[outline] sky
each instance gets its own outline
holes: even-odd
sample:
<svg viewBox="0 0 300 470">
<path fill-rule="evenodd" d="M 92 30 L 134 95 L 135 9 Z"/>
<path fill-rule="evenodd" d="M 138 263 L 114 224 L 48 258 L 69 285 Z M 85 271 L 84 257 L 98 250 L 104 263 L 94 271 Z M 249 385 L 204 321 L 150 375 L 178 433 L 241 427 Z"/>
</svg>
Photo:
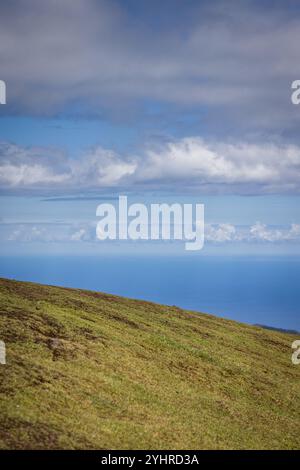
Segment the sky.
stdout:
<svg viewBox="0 0 300 470">
<path fill-rule="evenodd" d="M 300 254 L 300 217 L 299 208 L 300 186 L 300 107 L 291 103 L 291 83 L 300 77 L 300 4 L 295 1 L 202 1 L 70 0 L 41 2 L 37 0 L 14 0 L 0 3 L 0 79 L 7 83 L 7 103 L 0 106 L 0 253 L 94 253 L 131 251 L 131 245 L 101 243 L 95 238 L 96 206 L 103 200 L 115 201 L 119 194 L 127 194 L 131 202 L 196 202 L 205 204 L 205 254 L 259 254 L 296 256 Z M 134 250 L 177 253 L 183 250 L 177 245 L 140 244 Z"/>
</svg>

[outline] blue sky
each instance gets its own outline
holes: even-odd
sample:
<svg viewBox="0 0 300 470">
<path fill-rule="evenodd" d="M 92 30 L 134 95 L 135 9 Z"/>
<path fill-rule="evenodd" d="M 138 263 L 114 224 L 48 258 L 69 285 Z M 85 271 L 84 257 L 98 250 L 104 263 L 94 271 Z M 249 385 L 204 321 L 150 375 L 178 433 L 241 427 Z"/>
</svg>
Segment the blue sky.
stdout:
<svg viewBox="0 0 300 470">
<path fill-rule="evenodd" d="M 299 43 L 300 37 L 300 10 L 296 2 L 172 1 L 163 2 L 70 0 L 41 2 L 30 0 L 2 3 L 0 7 L 0 76 L 7 84 L 7 104 L 0 106 L 0 234 L 2 252 L 73 252 L 88 253 L 102 249 L 94 239 L 95 211 L 100 198 L 128 194 L 132 200 L 146 203 L 164 201 L 205 203 L 206 208 L 207 240 L 206 254 L 249 253 L 298 255 L 300 247 L 299 191 L 300 187 L 300 107 L 291 104 L 291 82 L 300 77 Z M 148 245 L 140 249 L 147 252 Z"/>
</svg>

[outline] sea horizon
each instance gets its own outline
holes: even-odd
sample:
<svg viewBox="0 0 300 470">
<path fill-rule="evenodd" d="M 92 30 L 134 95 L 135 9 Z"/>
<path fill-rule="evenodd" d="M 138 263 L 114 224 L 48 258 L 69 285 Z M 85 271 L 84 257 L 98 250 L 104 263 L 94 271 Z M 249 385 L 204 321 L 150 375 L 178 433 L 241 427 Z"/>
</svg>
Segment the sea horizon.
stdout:
<svg viewBox="0 0 300 470">
<path fill-rule="evenodd" d="M 18 256 L 0 256 L 0 277 L 66 287 L 92 290 L 127 297 L 176 306 L 184 309 L 207 313 L 245 323 L 265 325 L 276 328 L 299 331 L 300 327 L 300 294 L 297 281 L 300 275 L 300 258 L 287 256 L 202 256 L 186 257 L 182 256 L 116 255 L 107 254 L 94 256 L 88 255 L 27 255 Z"/>
</svg>

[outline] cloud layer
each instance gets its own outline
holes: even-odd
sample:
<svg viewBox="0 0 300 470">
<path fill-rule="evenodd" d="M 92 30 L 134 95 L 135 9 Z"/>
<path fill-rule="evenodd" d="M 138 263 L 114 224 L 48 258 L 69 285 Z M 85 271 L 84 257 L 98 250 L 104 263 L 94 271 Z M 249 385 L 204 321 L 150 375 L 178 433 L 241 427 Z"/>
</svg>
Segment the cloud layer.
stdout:
<svg viewBox="0 0 300 470">
<path fill-rule="evenodd" d="M 8 105 L 11 113 L 23 113 L 45 115 L 61 112 L 73 114 L 79 111 L 85 115 L 101 115 L 104 110 L 119 119 L 130 119 L 134 110 L 150 100 L 175 105 L 180 116 L 182 108 L 202 106 L 212 114 L 215 128 L 223 120 L 224 126 L 229 122 L 249 127 L 281 129 L 283 125 L 296 128 L 299 124 L 300 114 L 290 101 L 290 83 L 299 76 L 300 17 L 290 2 L 274 2 L 271 9 L 263 2 L 205 1 L 201 2 L 159 1 L 144 2 L 141 9 L 138 2 L 131 2 L 131 8 L 121 1 L 107 0 L 70 0 L 58 1 L 21 0 L 0 3 L 0 58 L 2 79 L 6 80 L 8 88 Z"/>
<path fill-rule="evenodd" d="M 268 227 L 267 225 L 257 221 L 253 226 L 237 227 L 231 224 L 227 223 L 207 225 L 205 229 L 205 238 L 207 242 L 212 242 L 217 244 L 229 242 L 281 242 L 300 241 L 300 224 L 293 224 L 289 227 Z"/>
<path fill-rule="evenodd" d="M 136 172 L 137 181 L 185 181 L 200 188 L 206 188 L 213 186 L 238 192 L 249 191 L 261 192 L 276 191 L 282 192 L 299 190 L 300 176 L 300 147 L 292 145 L 286 146 L 271 144 L 254 144 L 241 142 L 231 143 L 210 143 L 199 138 L 191 137 L 167 144 L 158 151 L 149 150 L 146 158 Z"/>
<path fill-rule="evenodd" d="M 62 152 L 52 149 L 34 147 L 24 148 L 16 145 L 4 143 L 0 143 L 0 187 L 5 190 L 35 189 L 41 191 L 75 191 L 85 189 L 99 189 L 107 187 L 113 187 L 118 184 L 124 178 L 133 174 L 136 168 L 136 164 L 128 162 L 112 151 L 99 148 L 93 149 L 85 154 L 79 159 L 70 159 Z"/>
<path fill-rule="evenodd" d="M 100 243 L 96 236 L 96 222 L 94 223 L 84 223 L 80 224 L 72 223 L 56 224 L 52 223 L 48 224 L 37 223 L 17 224 L 0 224 L 0 240 L 3 241 L 29 243 L 33 242 L 50 243 L 75 243 L 79 242 Z M 217 245 L 222 245 L 228 243 L 266 243 L 270 244 L 287 243 L 300 243 L 300 224 L 292 224 L 289 226 L 269 226 L 258 222 L 250 226 L 236 226 L 230 223 L 212 224 L 205 225 L 205 243 Z M 151 241 L 149 243 L 160 243 Z"/>
<path fill-rule="evenodd" d="M 213 143 L 194 136 L 163 144 L 156 148 L 146 147 L 140 155 L 121 155 L 111 150 L 97 147 L 84 152 L 79 159 L 70 158 L 62 152 L 48 148 L 24 147 L 0 142 L 0 188 L 4 191 L 18 191 L 23 190 L 56 192 L 100 191 L 106 188 L 120 188 L 129 190 L 139 188 L 155 188 L 173 190 L 194 190 L 208 192 L 212 190 L 220 192 L 243 194 L 244 193 L 300 193 L 300 147 L 295 145 L 285 145 L 270 143 L 255 144 L 243 142 L 228 142 Z"/>
</svg>

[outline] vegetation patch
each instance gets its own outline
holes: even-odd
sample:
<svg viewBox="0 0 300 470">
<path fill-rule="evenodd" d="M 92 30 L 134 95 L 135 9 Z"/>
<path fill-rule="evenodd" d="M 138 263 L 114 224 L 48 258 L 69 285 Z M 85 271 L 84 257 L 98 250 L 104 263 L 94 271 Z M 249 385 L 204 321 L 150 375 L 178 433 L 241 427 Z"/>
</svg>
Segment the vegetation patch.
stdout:
<svg viewBox="0 0 300 470">
<path fill-rule="evenodd" d="M 299 425 L 300 421 L 300 367 L 291 363 L 291 344 L 298 336 L 238 323 L 209 315 L 161 305 L 99 293 L 1 279 L 0 284 L 0 339 L 5 341 L 7 365 L 0 365 L 0 449 L 270 449 L 300 449 Z"/>
</svg>

